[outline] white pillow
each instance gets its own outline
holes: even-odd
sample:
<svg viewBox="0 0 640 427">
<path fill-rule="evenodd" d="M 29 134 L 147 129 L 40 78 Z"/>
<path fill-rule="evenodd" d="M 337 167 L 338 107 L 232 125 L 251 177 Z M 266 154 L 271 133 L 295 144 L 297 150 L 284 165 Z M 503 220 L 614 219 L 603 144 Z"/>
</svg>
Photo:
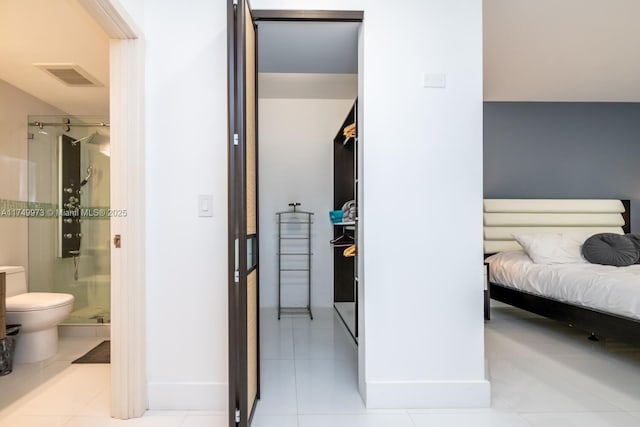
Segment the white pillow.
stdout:
<svg viewBox="0 0 640 427">
<path fill-rule="evenodd" d="M 581 249 L 584 242 L 592 234 L 588 233 L 552 233 L 550 234 L 520 234 L 512 235 L 515 239 L 523 248 L 534 263 L 541 264 L 585 263 L 589 262 L 582 256 Z"/>
</svg>

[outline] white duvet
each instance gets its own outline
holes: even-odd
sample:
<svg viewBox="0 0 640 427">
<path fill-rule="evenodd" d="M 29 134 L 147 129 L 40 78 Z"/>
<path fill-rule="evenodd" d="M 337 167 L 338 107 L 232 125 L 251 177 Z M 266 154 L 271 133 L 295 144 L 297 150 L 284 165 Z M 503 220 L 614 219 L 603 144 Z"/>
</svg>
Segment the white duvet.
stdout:
<svg viewBox="0 0 640 427">
<path fill-rule="evenodd" d="M 617 267 L 586 263 L 574 264 L 535 264 L 523 250 L 515 250 L 502 252 L 488 257 L 490 280 L 494 283 L 524 291 L 537 295 L 626 317 L 640 319 L 640 264 L 624 267 Z"/>
</svg>

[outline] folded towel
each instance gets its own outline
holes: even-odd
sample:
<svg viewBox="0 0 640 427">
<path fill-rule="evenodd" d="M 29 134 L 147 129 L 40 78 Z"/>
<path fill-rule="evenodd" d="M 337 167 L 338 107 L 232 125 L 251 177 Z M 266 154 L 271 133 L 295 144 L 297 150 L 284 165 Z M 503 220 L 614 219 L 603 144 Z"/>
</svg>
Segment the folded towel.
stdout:
<svg viewBox="0 0 640 427">
<path fill-rule="evenodd" d="M 340 222 L 342 221 L 344 216 L 344 212 L 341 210 L 333 210 L 335 211 L 330 211 L 329 214 L 330 219 L 334 222 Z"/>
<path fill-rule="evenodd" d="M 344 203 L 342 207 L 342 211 L 344 212 L 348 211 L 351 208 L 355 208 L 356 205 L 355 200 L 350 200 L 345 203 Z"/>
<path fill-rule="evenodd" d="M 355 221 L 355 220 L 357 216 L 357 209 L 354 201 L 350 201 L 345 204 L 343 208 L 343 215 L 344 221 Z"/>
</svg>

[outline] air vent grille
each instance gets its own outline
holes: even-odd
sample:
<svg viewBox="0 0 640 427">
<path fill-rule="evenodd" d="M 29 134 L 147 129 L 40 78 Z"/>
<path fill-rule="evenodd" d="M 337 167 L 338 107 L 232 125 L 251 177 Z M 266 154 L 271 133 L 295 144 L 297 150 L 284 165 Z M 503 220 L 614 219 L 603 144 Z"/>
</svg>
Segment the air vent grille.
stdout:
<svg viewBox="0 0 640 427">
<path fill-rule="evenodd" d="M 62 82 L 69 86 L 81 87 L 96 86 L 103 86 L 96 79 L 79 66 L 75 64 L 38 64 L 34 64 L 34 65 L 50 74 Z"/>
<path fill-rule="evenodd" d="M 87 79 L 79 73 L 73 68 L 68 68 L 64 69 L 48 69 L 47 71 L 49 72 L 59 79 L 66 83 L 70 85 L 94 85 L 91 81 Z"/>
</svg>

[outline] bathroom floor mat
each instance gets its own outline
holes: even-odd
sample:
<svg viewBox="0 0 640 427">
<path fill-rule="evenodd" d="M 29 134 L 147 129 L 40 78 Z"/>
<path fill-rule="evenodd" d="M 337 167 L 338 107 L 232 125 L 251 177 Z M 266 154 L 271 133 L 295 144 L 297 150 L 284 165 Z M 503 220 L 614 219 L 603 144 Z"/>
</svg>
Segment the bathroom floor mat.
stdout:
<svg viewBox="0 0 640 427">
<path fill-rule="evenodd" d="M 77 359 L 71 363 L 110 363 L 110 341 L 106 340 L 99 344 L 84 355 Z"/>
</svg>

